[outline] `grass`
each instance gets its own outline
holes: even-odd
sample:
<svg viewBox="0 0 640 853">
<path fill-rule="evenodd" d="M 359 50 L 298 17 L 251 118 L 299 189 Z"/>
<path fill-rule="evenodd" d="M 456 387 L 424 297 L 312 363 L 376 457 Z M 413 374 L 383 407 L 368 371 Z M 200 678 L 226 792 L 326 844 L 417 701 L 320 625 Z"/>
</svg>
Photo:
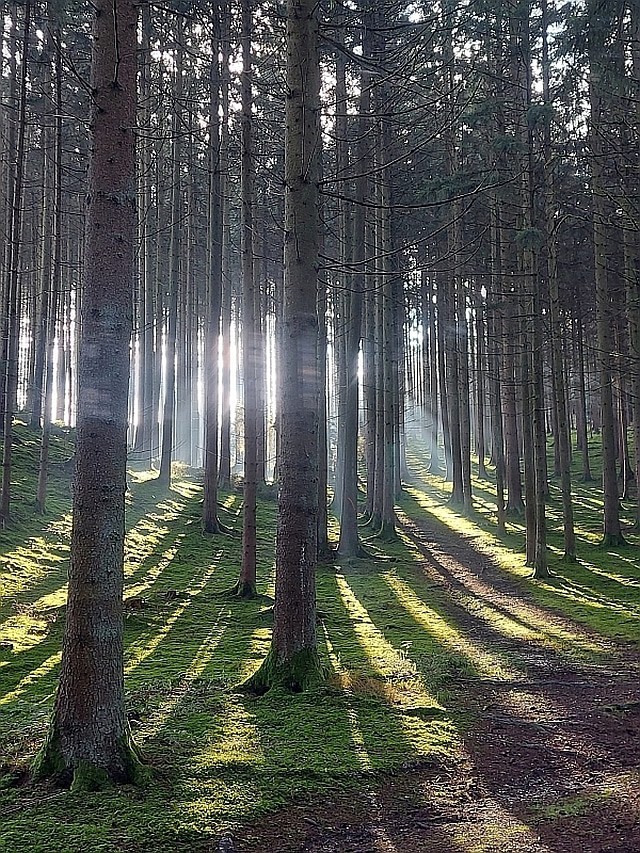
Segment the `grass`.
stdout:
<svg viewBox="0 0 640 853">
<path fill-rule="evenodd" d="M 593 436 L 590 445 L 591 464 L 595 482 L 586 484 L 581 481 L 579 452 L 574 452 L 572 482 L 578 561 L 574 564 L 563 562 L 562 509 L 559 483 L 551 478 L 547 510 L 549 561 L 552 577 L 544 581 L 528 582 L 530 571 L 525 565 L 525 519 L 507 519 L 507 534 L 500 539 L 496 537 L 495 487 L 493 479 L 479 479 L 475 464 L 473 477 L 474 513 L 469 519 L 446 504 L 452 487 L 442 478 L 425 472 L 420 449 L 409 456 L 411 468 L 420 473 L 408 489 L 403 507 L 414 512 L 416 506 L 431 516 L 432 522 L 459 533 L 478 550 L 522 582 L 539 605 L 555 610 L 603 637 L 636 644 L 640 639 L 640 585 L 638 549 L 640 536 L 634 528 L 634 509 L 631 502 L 621 504 L 621 517 L 628 547 L 614 549 L 601 547 L 602 499 L 599 482 L 600 458 L 599 437 Z M 553 471 L 552 445 L 548 470 Z"/>
<path fill-rule="evenodd" d="M 429 563 L 406 527 L 399 542 L 385 547 L 376 559 L 321 567 L 318 575 L 319 643 L 328 674 L 325 686 L 306 694 L 253 697 L 237 692 L 235 686 L 258 667 L 270 644 L 270 615 L 264 601 L 240 602 L 223 595 L 236 579 L 240 558 L 240 537 L 204 537 L 200 529 L 201 486 L 184 478 L 165 491 L 143 475 L 131 476 L 126 551 L 126 671 L 129 714 L 135 737 L 156 776 L 147 790 L 125 788 L 94 795 L 72 794 L 47 786 L 22 785 L 23 772 L 44 737 L 56 687 L 64 609 L 70 498 L 68 475 L 61 463 L 72 451 L 62 432 L 54 439 L 50 513 L 42 520 L 30 512 L 37 437 L 21 425 L 16 460 L 20 485 L 14 527 L 0 535 L 0 848 L 7 853 L 24 851 L 26 837 L 33 853 L 211 851 L 221 833 L 300 799 L 357 787 L 413 765 L 446 763 L 456 753 L 469 719 L 457 696 L 473 680 L 516 680 L 524 674 L 527 660 L 518 649 L 550 649 L 568 659 L 599 657 L 607 652 L 572 623 L 552 624 L 522 600 L 510 608 L 462 591 L 453 602 L 436 561 Z M 548 584 L 528 584 L 522 563 L 520 530 L 514 525 L 504 543 L 494 541 L 488 483 L 476 483 L 484 504 L 470 522 L 443 506 L 443 483 L 427 477 L 411 487 L 400 508 L 409 522 L 427 517 L 430 524 L 459 529 L 477 550 L 486 551 L 530 588 L 538 601 L 610 636 L 619 632 L 617 604 L 627 608 L 624 637 L 637 639 L 637 587 L 629 564 L 580 545 L 584 562 Z M 275 505 L 267 500 L 259 506 L 259 593 L 273 594 L 273 538 Z M 221 494 L 224 522 L 238 531 L 241 507 L 238 493 Z M 587 581 L 592 585 L 571 597 L 564 592 Z M 598 619 L 589 597 L 599 596 Z"/>
</svg>

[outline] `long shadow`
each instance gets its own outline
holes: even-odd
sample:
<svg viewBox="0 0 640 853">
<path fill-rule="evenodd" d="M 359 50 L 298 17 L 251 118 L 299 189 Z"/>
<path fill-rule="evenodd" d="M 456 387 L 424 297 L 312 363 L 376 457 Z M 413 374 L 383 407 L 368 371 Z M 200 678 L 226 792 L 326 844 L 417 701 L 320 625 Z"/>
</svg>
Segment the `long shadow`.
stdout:
<svg viewBox="0 0 640 853">
<path fill-rule="evenodd" d="M 424 586 L 409 572 L 409 581 L 405 578 L 401 566 L 396 566 L 364 580 L 356 574 L 349 575 L 349 582 L 359 596 L 372 596 L 379 605 L 374 618 L 381 632 L 397 642 L 404 637 L 412 655 L 418 655 L 429 687 L 429 665 L 442 666 L 442 652 L 456 662 L 448 673 L 446 666 L 444 676 L 462 674 L 468 677 L 497 679 L 522 677 L 524 670 L 518 666 L 517 658 L 505 646 L 505 637 L 449 600 L 445 600 L 436 588 L 428 587 L 425 594 Z M 444 686 L 436 681 L 431 686 L 435 689 Z"/>
<path fill-rule="evenodd" d="M 506 574 L 488 555 L 480 554 L 470 545 L 461 540 L 454 548 L 438 545 L 462 565 L 465 551 L 473 556 L 473 563 L 481 562 L 489 571 L 489 581 L 485 585 L 490 596 L 492 587 L 501 595 L 510 599 L 515 598 L 513 606 L 501 607 L 497 602 L 490 600 L 491 606 L 503 612 L 509 618 L 519 620 L 526 626 L 534 630 L 552 636 L 555 632 L 562 639 L 582 648 L 585 654 L 599 654 L 593 645 L 597 642 L 597 634 L 590 624 L 586 626 L 570 618 L 562 609 L 539 604 L 533 600 L 525 581 Z M 470 590 L 463 581 L 438 561 L 422 538 L 429 536 L 414 519 L 420 517 L 421 511 L 418 504 L 415 510 L 408 509 L 413 527 L 409 524 L 403 524 L 403 531 L 429 563 L 438 570 L 447 584 L 461 592 L 478 596 L 478 589 Z M 546 617 L 550 619 L 546 628 L 539 622 Z M 471 571 L 471 576 L 474 581 L 480 581 L 479 575 Z M 526 616 L 527 611 L 537 618 L 529 622 Z M 610 654 L 610 649 L 603 648 L 601 654 L 605 655 Z M 520 605 L 523 611 L 514 613 Z M 404 504 L 409 506 L 412 502 L 408 499 Z M 552 578 L 551 584 L 557 580 Z"/>
<path fill-rule="evenodd" d="M 624 795 L 621 788 L 618 806 L 613 810 L 611 796 L 615 791 L 616 772 L 628 767 L 634 774 L 637 769 L 640 716 L 620 722 L 616 728 L 598 721 L 603 714 L 601 697 L 590 689 L 586 696 L 576 698 L 576 688 L 569 685 L 561 701 L 556 691 L 549 709 L 549 685 L 542 685 L 533 693 L 513 685 L 505 689 L 505 695 L 495 697 L 479 724 L 465 739 L 465 746 L 483 785 L 491 796 L 533 827 L 537 835 L 548 845 L 562 844 L 567 832 L 575 832 L 576 824 L 570 820 L 572 808 L 577 809 L 578 822 L 584 829 L 584 851 L 600 851 L 605 843 L 615 838 L 621 845 L 607 848 L 621 852 L 635 850 L 640 839 L 640 828 L 631 821 L 627 832 L 620 834 L 620 820 L 634 808 L 635 785 Z M 563 803 L 567 803 L 566 820 L 562 819 Z M 594 818 L 587 817 L 596 809 Z"/>
<path fill-rule="evenodd" d="M 527 599 L 525 592 L 517 582 L 510 584 L 497 566 L 493 565 L 490 560 L 473 552 L 474 561 L 480 560 L 492 571 L 490 582 L 486 582 L 470 569 L 463 569 L 469 572 L 469 577 L 463 580 L 440 561 L 423 541 L 420 529 L 408 522 L 402 522 L 402 531 L 422 557 L 419 561 L 420 569 L 455 596 L 470 599 L 472 604 L 477 601 L 499 617 L 503 617 L 530 634 L 548 638 L 549 642 L 564 642 L 580 648 L 590 656 L 595 654 L 594 641 L 586 636 L 583 628 L 569 622 L 564 614 L 544 609 Z M 465 546 L 458 546 L 455 556 L 450 548 L 446 554 L 463 567 Z M 540 643 L 535 636 L 530 636 L 529 641 L 548 649 L 548 643 Z M 496 596 L 508 600 L 506 604 L 496 601 Z M 517 640 L 505 634 L 505 639 Z M 602 654 L 608 654 L 608 650 L 603 649 Z"/>
<path fill-rule="evenodd" d="M 274 776 L 279 778 L 280 797 L 284 785 L 290 797 L 308 790 L 329 789 L 341 782 L 353 784 L 354 773 L 363 776 L 396 758 L 388 753 L 389 742 L 401 743 L 401 755 L 410 754 L 411 744 L 401 740 L 405 735 L 394 710 L 370 695 L 363 696 L 337 685 L 319 693 L 292 695 L 268 694 L 260 698 L 221 691 L 218 686 L 230 676 L 225 662 L 232 653 L 237 673 L 244 657 L 253 658 L 256 638 L 260 644 L 268 644 L 268 630 L 261 624 L 259 604 L 233 602 L 231 606 L 242 619 L 241 625 L 232 618 L 193 686 L 197 694 L 173 708 L 160 730 L 149 741 L 150 749 L 163 751 L 163 739 L 174 731 L 188 729 L 193 740 L 186 750 L 175 796 L 187 825 L 197 813 L 192 797 L 194 791 L 216 803 L 219 820 L 232 817 L 249 819 L 255 809 L 262 807 L 262 799 L 273 797 Z M 335 590 L 330 588 L 330 576 L 322 582 L 321 607 L 331 614 L 329 632 L 324 643 L 326 655 L 342 656 L 346 645 L 350 647 L 350 659 L 360 673 L 377 671 L 354 637 L 348 636 L 352 619 Z M 247 798 L 247 788 L 255 793 Z"/>
<path fill-rule="evenodd" d="M 0 617 L 4 617 L 4 622 L 0 626 L 0 632 L 8 630 L 10 622 L 15 622 L 15 613 L 35 607 L 39 616 L 44 616 L 64 606 L 64 591 L 66 587 L 66 564 L 69 552 L 68 539 L 70 532 L 70 524 L 65 524 L 65 532 L 55 531 L 56 540 L 49 541 L 43 536 L 34 537 L 25 544 L 6 553 L 5 557 L 8 562 L 17 563 L 33 561 L 40 554 L 39 568 L 46 573 L 37 583 L 26 583 L 24 588 L 13 594 L 5 594 L 6 602 L 0 606 Z M 146 560 L 142 560 L 135 571 L 126 571 L 126 580 L 127 586 L 140 575 L 152 571 L 158 559 L 157 552 L 169 543 L 160 537 L 154 544 Z M 129 530 L 160 507 L 171 493 L 166 490 L 160 497 L 154 498 L 154 502 L 143 501 L 133 514 L 129 513 L 127 519 Z M 38 604 L 42 598 L 56 597 L 59 593 L 62 599 L 54 605 L 39 607 Z M 185 502 L 179 507 L 174 509 L 167 520 L 174 521 L 180 516 L 180 509 L 187 507 Z M 32 553 L 30 549 L 30 542 L 37 547 L 37 553 Z M 61 526 L 59 521 L 52 525 L 54 529 Z M 167 529 L 167 537 L 174 535 Z M 17 554 L 12 560 L 12 553 Z M 15 577 L 15 571 L 10 574 Z"/>
</svg>

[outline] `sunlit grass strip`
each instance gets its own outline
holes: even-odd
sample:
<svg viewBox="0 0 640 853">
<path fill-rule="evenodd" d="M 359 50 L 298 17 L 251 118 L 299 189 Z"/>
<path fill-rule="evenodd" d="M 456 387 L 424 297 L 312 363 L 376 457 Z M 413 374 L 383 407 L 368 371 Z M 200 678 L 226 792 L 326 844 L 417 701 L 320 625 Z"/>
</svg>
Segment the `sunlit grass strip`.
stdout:
<svg viewBox="0 0 640 853">
<path fill-rule="evenodd" d="M 347 718 L 351 738 L 355 751 L 356 760 L 363 770 L 371 770 L 373 766 L 365 744 L 364 736 L 358 722 L 357 715 L 351 703 L 347 703 Z M 323 632 L 329 661 L 338 681 L 347 697 L 353 693 L 353 683 L 349 673 L 342 665 L 339 657 L 336 653 L 330 638 L 326 625 L 323 625 Z"/>
<path fill-rule="evenodd" d="M 465 591 L 449 589 L 449 594 L 470 613 L 483 620 L 506 637 L 528 641 L 559 651 L 575 645 L 588 654 L 605 651 L 602 644 L 595 641 L 577 627 L 564 622 L 561 617 L 555 617 L 547 611 L 537 607 L 520 596 L 505 595 L 491 585 L 484 582 L 473 572 L 457 562 L 457 571 L 452 572 Z M 428 559 L 417 552 L 410 537 L 401 531 L 401 538 L 429 578 L 446 586 L 446 581 L 436 567 L 432 567 Z M 403 525 L 417 530 L 413 522 L 402 510 L 398 510 L 398 516 Z M 556 589 L 548 584 L 542 583 L 541 588 Z M 491 605 L 485 601 L 486 596 L 493 599 Z"/>
<path fill-rule="evenodd" d="M 228 626 L 231 611 L 227 608 L 221 608 L 211 629 L 199 647 L 192 661 L 188 667 L 180 684 L 173 687 L 166 701 L 154 712 L 146 723 L 142 732 L 142 740 L 145 740 L 157 734 L 166 724 L 173 715 L 193 686 L 194 682 L 200 677 L 212 659 L 216 648 L 219 644 Z"/>
<path fill-rule="evenodd" d="M 602 596 L 589 590 L 581 585 L 574 583 L 571 579 L 558 576 L 553 583 L 542 582 L 540 588 L 554 595 L 562 597 L 582 607 L 617 613 L 636 620 L 640 620 L 640 607 L 630 604 L 613 600 Z"/>
<path fill-rule="evenodd" d="M 521 673 L 498 657 L 464 636 L 459 630 L 445 619 L 434 609 L 428 606 L 414 591 L 411 587 L 394 572 L 388 571 L 381 576 L 396 596 L 399 602 L 415 620 L 431 634 L 438 642 L 464 656 L 481 676 L 503 680 L 514 680 L 521 677 Z"/>
<path fill-rule="evenodd" d="M 397 695 L 401 703 L 410 704 L 417 702 L 425 706 L 442 707 L 427 690 L 414 662 L 404 654 L 399 652 L 386 638 L 381 630 L 374 624 L 366 610 L 355 595 L 344 574 L 337 572 L 336 581 L 342 600 L 351 620 L 351 627 L 360 645 L 374 669 L 384 678 L 395 677 L 406 679 L 407 691 Z"/>
<path fill-rule="evenodd" d="M 508 571 L 525 577 L 529 572 L 525 564 L 525 554 L 505 546 L 499 547 L 492 535 L 481 530 L 472 519 L 468 519 L 441 503 L 422 489 L 415 486 L 408 486 L 406 490 L 419 506 L 449 528 L 469 539 L 473 539 L 473 546 L 478 552 L 490 557 Z"/>
<path fill-rule="evenodd" d="M 628 559 L 617 553 L 608 555 L 614 557 L 619 561 L 628 563 L 637 576 L 634 578 L 620 574 L 611 570 L 604 570 L 595 564 L 584 559 L 580 559 L 580 566 L 592 573 L 618 584 L 638 590 L 640 590 L 640 558 Z"/>
<path fill-rule="evenodd" d="M 346 710 L 349 730 L 357 762 L 363 771 L 367 772 L 373 770 L 373 763 L 367 749 L 363 732 L 359 720 L 357 712 L 352 702 L 348 702 Z M 385 853 L 398 853 L 398 849 L 391 839 L 384 827 L 377 824 L 374 818 L 371 822 L 370 827 L 376 841 L 376 849 Z M 343 679 L 348 676 L 335 652 L 325 624 L 323 628 L 325 642 L 330 662 L 337 675 Z M 375 813 L 381 810 L 376 791 L 368 785 L 366 792 Z M 412 732 L 403 725 L 403 733 L 412 742 Z M 398 714 L 400 724 L 404 722 L 403 716 Z"/>
<path fill-rule="evenodd" d="M 49 657 L 38 667 L 27 674 L 17 685 L 14 689 L 0 698 L 0 707 L 13 701 L 26 692 L 27 689 L 39 679 L 50 673 L 61 661 L 62 653 L 57 651 Z"/>
<path fill-rule="evenodd" d="M 132 575 L 143 561 L 153 555 L 162 539 L 170 533 L 170 529 L 166 524 L 160 525 L 159 519 L 151 519 L 145 516 L 132 528 L 128 531 L 125 541 L 125 577 Z M 177 513 L 174 518 L 165 519 L 167 522 L 175 520 L 179 517 Z"/>
<path fill-rule="evenodd" d="M 28 540 L 26 544 L 12 549 L 5 553 L 0 555 L 0 600 L 26 592 L 45 578 L 52 571 L 57 571 L 60 565 L 68 559 L 69 549 L 68 543 L 61 541 L 57 538 L 50 540 L 42 535 Z"/>
<path fill-rule="evenodd" d="M 251 636 L 246 657 L 242 662 L 242 667 L 240 673 L 239 682 L 242 682 L 250 677 L 258 668 L 268 653 L 271 636 L 271 630 L 264 627 L 254 629 Z"/>
<path fill-rule="evenodd" d="M 243 698 L 237 695 L 231 695 L 226 698 L 218 719 L 214 722 L 208 744 L 194 757 L 193 764 L 194 770 L 210 774 L 213 769 L 226 767 L 261 768 L 267 763 L 260 731 L 253 714 L 244 707 Z"/>
<path fill-rule="evenodd" d="M 143 580 L 126 588 L 125 595 L 125 599 L 135 598 L 140 596 L 151 587 L 168 567 L 172 564 L 179 552 L 181 542 L 185 539 L 185 534 L 180 534 L 176 539 L 174 544 L 164 552 L 162 556 L 150 570 L 146 574 Z"/>
<path fill-rule="evenodd" d="M 220 550 L 216 555 L 213 562 L 202 575 L 199 580 L 192 583 L 185 592 L 186 600 L 178 604 L 166 618 L 162 626 L 152 636 L 150 631 L 144 636 L 137 640 L 128 647 L 127 654 L 128 660 L 124 671 L 128 676 L 155 651 L 172 629 L 180 618 L 191 605 L 196 597 L 206 588 L 207 584 L 218 567 L 218 563 L 224 551 Z"/>
</svg>

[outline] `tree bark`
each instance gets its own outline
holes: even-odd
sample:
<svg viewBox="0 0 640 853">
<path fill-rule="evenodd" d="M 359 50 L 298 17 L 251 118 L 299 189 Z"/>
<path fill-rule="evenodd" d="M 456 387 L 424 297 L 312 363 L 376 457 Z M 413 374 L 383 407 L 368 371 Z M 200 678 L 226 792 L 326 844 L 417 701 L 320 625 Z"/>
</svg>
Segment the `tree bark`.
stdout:
<svg viewBox="0 0 640 853">
<path fill-rule="evenodd" d="M 320 72 L 317 45 L 318 34 L 317 5 L 313 0 L 287 0 L 287 92 L 285 160 L 285 270 L 282 351 L 282 391 L 280 419 L 280 446 L 278 514 L 276 548 L 276 581 L 273 636 L 270 654 L 249 683 L 253 689 L 263 691 L 276 684 L 299 691 L 317 680 L 321 674 L 317 650 L 315 580 L 317 558 L 318 450 L 318 372 L 317 349 L 318 230 L 317 211 L 320 145 Z"/>
<path fill-rule="evenodd" d="M 82 298 L 80 370 L 76 462 L 68 601 L 60 677 L 50 731 L 34 768 L 36 775 L 53 775 L 72 782 L 72 789 L 98 788 L 110 782 L 131 782 L 139 778 L 141 768 L 131 741 L 125 709 L 122 606 L 128 400 L 136 228 L 136 193 L 135 162 L 137 7 L 133 0 L 116 0 L 116 6 L 97 0 L 92 65 L 93 117 L 84 284 Z"/>
</svg>

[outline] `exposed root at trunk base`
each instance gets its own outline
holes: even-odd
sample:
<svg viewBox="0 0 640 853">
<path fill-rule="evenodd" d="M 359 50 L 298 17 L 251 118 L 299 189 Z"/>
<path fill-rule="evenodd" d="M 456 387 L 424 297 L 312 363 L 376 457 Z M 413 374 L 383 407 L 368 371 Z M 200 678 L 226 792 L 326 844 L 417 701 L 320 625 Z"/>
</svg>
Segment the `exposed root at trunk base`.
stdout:
<svg viewBox="0 0 640 853">
<path fill-rule="evenodd" d="M 569 553 L 565 552 L 561 558 L 561 562 L 568 564 L 576 564 L 578 561 L 577 555 L 574 553 Z"/>
<path fill-rule="evenodd" d="M 272 648 L 264 661 L 255 673 L 239 685 L 240 690 L 259 695 L 263 695 L 273 689 L 282 689 L 296 694 L 318 686 L 324 682 L 326 678 L 317 650 L 306 649 L 296 653 L 288 660 L 280 660 Z"/>
<path fill-rule="evenodd" d="M 624 547 L 628 544 L 626 540 L 622 534 L 605 534 L 600 544 L 601 547 L 611 548 Z"/>
<path fill-rule="evenodd" d="M 551 578 L 552 574 L 546 566 L 537 566 L 533 563 L 533 571 L 530 579 L 538 580 L 542 580 Z"/>
<path fill-rule="evenodd" d="M 360 559 L 375 560 L 376 556 L 365 548 L 359 543 L 354 547 L 348 547 L 342 552 L 339 547 L 333 558 L 338 561 L 353 559 Z"/>
<path fill-rule="evenodd" d="M 258 598 L 257 590 L 255 584 L 239 580 L 236 584 L 222 593 L 223 596 L 231 598 L 239 598 L 245 600 L 254 600 Z"/>
<path fill-rule="evenodd" d="M 108 757 L 108 767 L 86 759 L 75 760 L 65 756 L 60 739 L 52 723 L 44 743 L 30 768 L 33 780 L 52 779 L 63 786 L 68 786 L 72 792 L 89 792 L 102 790 L 116 785 L 129 784 L 145 786 L 151 779 L 151 770 L 143 764 L 139 753 L 130 735 L 125 735 L 116 744 L 113 755 Z"/>
<path fill-rule="evenodd" d="M 236 532 L 231 528 L 222 523 L 218 518 L 214 522 L 203 522 L 202 527 L 202 531 L 204 535 L 220 535 L 233 536 Z"/>
<path fill-rule="evenodd" d="M 383 522 L 372 538 L 385 543 L 396 543 L 399 539 L 395 526 L 392 522 Z"/>
</svg>

